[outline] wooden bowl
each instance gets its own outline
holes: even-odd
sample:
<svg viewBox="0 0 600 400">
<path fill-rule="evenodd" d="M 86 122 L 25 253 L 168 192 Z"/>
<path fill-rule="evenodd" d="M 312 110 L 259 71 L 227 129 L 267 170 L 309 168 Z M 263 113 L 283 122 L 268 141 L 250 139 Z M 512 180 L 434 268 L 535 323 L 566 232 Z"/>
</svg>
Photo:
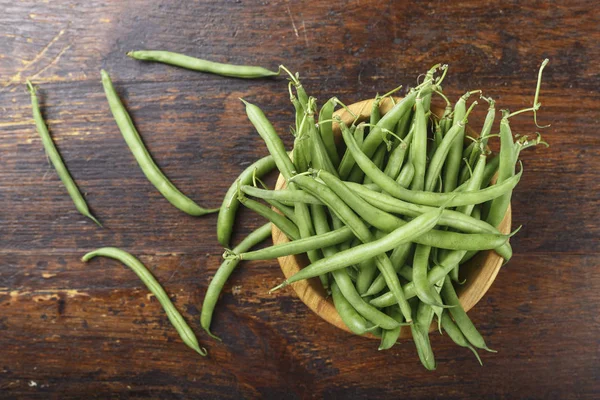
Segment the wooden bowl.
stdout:
<svg viewBox="0 0 600 400">
<path fill-rule="evenodd" d="M 466 312 L 474 307 L 487 291 L 496 277 L 503 263 L 503 259 L 493 250 L 480 252 L 466 263 L 462 265 L 460 270 L 461 280 L 466 279 L 465 283 L 457 287 L 460 302 Z M 294 283 L 290 285 L 305 304 L 319 316 L 333 325 L 345 331 L 350 332 L 337 312 L 330 297 L 328 297 L 318 277 Z M 309 264 L 306 254 L 278 258 L 280 267 L 287 279 Z M 354 114 L 360 114 L 359 121 L 367 120 L 370 115 L 372 100 L 366 100 L 353 104 L 348 107 Z M 505 234 L 510 233 L 511 223 L 511 211 L 510 206 L 505 216 L 499 227 L 499 231 Z M 273 226 L 272 234 L 273 244 L 289 242 L 287 238 L 277 227 Z M 346 124 L 350 125 L 355 118 L 345 110 L 340 110 L 335 112 Z M 392 108 L 392 102 L 387 99 L 381 102 L 380 108 L 382 115 Z M 333 129 L 338 144 L 342 143 L 339 125 L 334 123 Z M 403 327 L 399 338 L 411 338 L 410 328 Z M 280 175 L 277 181 L 275 190 L 285 188 L 285 179 Z M 440 116 L 443 110 L 432 107 L 432 112 Z M 478 135 L 467 126 L 468 134 L 473 137 Z M 435 321 L 430 331 L 438 328 Z M 372 335 L 367 334 L 367 337 L 376 338 Z"/>
</svg>

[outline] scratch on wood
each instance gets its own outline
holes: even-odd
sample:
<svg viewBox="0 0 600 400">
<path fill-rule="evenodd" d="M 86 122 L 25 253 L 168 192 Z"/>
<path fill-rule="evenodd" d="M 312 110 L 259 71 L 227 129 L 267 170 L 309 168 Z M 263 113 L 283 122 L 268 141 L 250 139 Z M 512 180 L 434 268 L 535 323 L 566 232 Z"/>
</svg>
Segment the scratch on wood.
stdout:
<svg viewBox="0 0 600 400">
<path fill-rule="evenodd" d="M 289 7 L 290 6 L 286 6 L 287 11 L 291 21 L 294 32 L 296 37 L 299 38 L 298 30 L 297 29 L 292 16 L 291 11 Z"/>
<path fill-rule="evenodd" d="M 9 78 L 8 82 L 3 86 L 4 88 L 8 86 L 13 83 L 20 82 L 22 78 L 21 74 L 27 70 L 29 66 L 33 65 L 41 59 L 52 46 L 55 43 L 64 35 L 65 31 L 66 30 L 62 29 L 37 53 L 37 55 L 30 61 L 23 60 L 24 67 L 19 70 L 16 74 Z"/>
<path fill-rule="evenodd" d="M 52 59 L 50 63 L 33 75 L 28 79 L 34 79 L 37 77 L 49 68 L 58 62 L 63 54 L 68 50 L 70 49 L 71 45 L 69 45 L 64 48 Z"/>
</svg>

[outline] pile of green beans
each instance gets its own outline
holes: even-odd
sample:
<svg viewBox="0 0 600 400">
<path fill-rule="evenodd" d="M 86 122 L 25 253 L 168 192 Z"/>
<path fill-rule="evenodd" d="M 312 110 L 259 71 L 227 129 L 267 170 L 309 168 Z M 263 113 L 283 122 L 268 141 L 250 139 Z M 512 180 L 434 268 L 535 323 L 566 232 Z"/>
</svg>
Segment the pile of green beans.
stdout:
<svg viewBox="0 0 600 400">
<path fill-rule="evenodd" d="M 260 214 L 285 234 L 289 242 L 251 251 L 243 243 L 232 250 L 226 249 L 223 263 L 216 276 L 228 276 L 233 265 L 243 260 L 258 260 L 307 253 L 310 264 L 271 290 L 275 291 L 300 280 L 319 277 L 341 318 L 350 331 L 358 335 L 370 334 L 381 337 L 380 350 L 389 349 L 398 341 L 401 325 L 409 325 L 422 364 L 429 370 L 437 367 L 429 339 L 430 328 L 434 323 L 458 345 L 470 349 L 481 364 L 476 348 L 491 351 L 460 304 L 454 287 L 465 283 L 459 268 L 479 251 L 493 249 L 508 262 L 512 254 L 508 236 L 499 232 L 498 227 L 509 207 L 510 197 L 522 174 L 516 167 L 520 150 L 541 141 L 514 140 L 508 118 L 525 111 L 537 112 L 541 73 L 541 68 L 533 107 L 513 113 L 503 112 L 499 135 L 492 135 L 496 102 L 482 96 L 479 90 L 467 92 L 453 105 L 443 93 L 441 85 L 448 67 L 436 65 L 426 73 L 424 82 L 412 89 L 385 114 L 380 111 L 381 95 L 375 98 L 368 123 L 357 118 L 349 125 L 333 115 L 336 106 L 346 107 L 336 98 L 328 99 L 319 112 L 316 99 L 307 94 L 297 75 L 279 67 L 290 75 L 289 92 L 294 114 L 294 147 L 289 153 L 267 117 L 257 106 L 242 98 L 249 119 L 269 150 L 271 162 L 286 180 L 285 189 L 271 190 L 257 185 L 250 175 L 264 175 L 263 160 L 245 170 L 234 183 L 224 199 L 217 228 L 219 241 L 227 247 L 235 216 L 229 211 L 240 203 Z M 475 93 L 490 105 L 478 138 L 466 138 L 468 118 L 478 102 L 467 103 Z M 210 334 L 210 323 L 217 295 L 223 286 L 223 278 L 211 281 L 202 312 L 203 327 Z M 431 111 L 432 99 L 438 97 L 447 103 L 442 116 Z M 499 156 L 492 155 L 487 146 L 489 139 L 500 135 Z M 335 144 L 333 127 L 339 127 L 345 148 Z M 261 200 L 272 206 L 272 211 Z"/>
<path fill-rule="evenodd" d="M 409 326 L 420 362 L 429 370 L 437 368 L 429 337 L 435 318 L 439 332 L 445 332 L 457 345 L 470 349 L 481 364 L 477 348 L 492 352 L 465 312 L 455 291 L 464 281 L 459 268 L 479 251 L 494 250 L 507 262 L 513 254 L 508 237 L 497 230 L 510 205 L 511 196 L 523 171 L 516 172 L 520 151 L 543 142 L 512 134 L 509 118 L 530 110 L 537 124 L 542 71 L 548 60 L 540 66 L 533 106 L 512 113 L 503 109 L 498 134 L 492 134 L 496 113 L 495 102 L 477 90 L 465 92 L 453 105 L 441 89 L 448 67 L 439 64 L 426 71 L 423 82 L 399 99 L 391 97 L 399 88 L 375 97 L 367 123 L 356 116 L 336 97 L 329 98 L 319 110 L 316 98 L 308 95 L 298 76 L 281 65 L 277 72 L 256 66 L 222 64 L 166 51 L 143 50 L 126 53 L 133 59 L 162 63 L 223 76 L 248 79 L 278 76 L 283 71 L 289 75 L 288 89 L 293 112 L 294 147 L 289 151 L 260 107 L 241 98 L 248 117 L 270 153 L 247 167 L 230 186 L 219 209 L 205 209 L 179 191 L 158 168 L 145 146 L 106 71 L 101 70 L 102 84 L 116 125 L 146 177 L 172 205 L 191 216 L 200 216 L 218 211 L 217 239 L 225 248 L 223 262 L 208 286 L 201 312 L 200 324 L 209 336 L 221 340 L 210 331 L 215 306 L 229 276 L 242 260 L 262 260 L 306 253 L 311 264 L 270 290 L 274 291 L 301 280 L 318 277 L 344 323 L 353 334 L 381 337 L 380 350 L 389 349 L 398 341 L 402 326 Z M 100 255 L 118 260 L 132 269 L 159 301 L 185 344 L 204 357 L 207 353 L 159 283 L 139 260 L 123 250 L 107 246 L 84 255 L 83 262 Z M 97 223 L 58 153 L 42 117 L 34 86 L 28 81 L 35 123 L 49 158 L 80 213 Z M 229 250 L 237 212 L 240 204 L 262 216 L 267 222 Z M 478 102 L 468 100 L 477 93 L 489 105 L 485 121 L 477 138 L 467 137 L 468 118 Z M 287 183 L 283 190 L 269 190 L 260 178 L 276 168 Z M 269 237 L 274 226 L 284 233 L 290 241 L 257 250 L 252 249 Z M 349 125 L 334 115 L 335 107 L 343 107 L 355 117 Z M 500 137 L 500 152 L 493 156 L 486 145 L 493 137 Z M 431 110 L 433 98 L 446 102 L 441 116 Z M 384 114 L 379 106 L 388 97 L 394 106 Z M 334 137 L 335 127 L 340 129 L 342 144 Z"/>
</svg>

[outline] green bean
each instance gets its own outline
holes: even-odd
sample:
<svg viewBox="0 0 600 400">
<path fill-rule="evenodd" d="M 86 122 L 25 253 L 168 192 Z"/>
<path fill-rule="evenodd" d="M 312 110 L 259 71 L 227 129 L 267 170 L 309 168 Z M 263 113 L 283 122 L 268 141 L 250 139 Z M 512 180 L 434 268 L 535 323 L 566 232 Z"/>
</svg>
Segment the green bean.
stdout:
<svg viewBox="0 0 600 400">
<path fill-rule="evenodd" d="M 449 312 L 466 339 L 474 346 L 478 348 L 493 352 L 495 352 L 488 348 L 482 336 L 477 330 L 469 318 L 461 305 L 450 280 L 447 277 L 444 281 L 442 289 L 442 295 L 446 303 L 454 307 L 449 308 Z"/>
<path fill-rule="evenodd" d="M 397 341 L 400 335 L 401 330 L 402 326 L 397 327 L 397 328 L 389 330 L 385 330 L 382 332 L 382 336 L 380 344 L 378 350 L 385 350 L 391 348 Z M 397 307 L 388 308 L 387 313 L 398 322 L 402 323 L 403 319 L 402 315 Z"/>
<path fill-rule="evenodd" d="M 384 329 L 393 329 L 399 326 L 398 322 L 384 313 L 378 310 L 365 301 L 357 292 L 350 278 L 346 269 L 338 269 L 332 273 L 336 283 L 338 286 L 342 294 L 358 313 L 368 320 Z"/>
<path fill-rule="evenodd" d="M 327 149 L 317 128 L 313 115 L 309 114 L 307 119 L 309 136 L 311 144 L 312 144 L 311 149 L 312 154 L 311 158 L 313 167 L 319 169 L 325 170 L 337 176 L 337 170 L 329 156 Z"/>
<path fill-rule="evenodd" d="M 218 215 L 217 224 L 217 237 L 220 244 L 226 247 L 229 246 L 229 242 L 232 234 L 235 217 L 239 204 L 237 198 L 239 186 L 249 185 L 252 182 L 253 176 L 261 177 L 275 168 L 275 163 L 272 156 L 269 155 L 260 159 L 249 166 L 244 170 L 232 184 L 225 195 Z"/>
<path fill-rule="evenodd" d="M 432 293 L 433 289 L 428 280 L 428 263 L 431 247 L 422 245 L 417 245 L 415 251 L 413 263 L 413 272 L 412 276 L 417 297 L 424 303 L 431 306 L 434 305 L 440 307 L 443 305 L 437 303 Z"/>
<path fill-rule="evenodd" d="M 384 173 L 393 179 L 397 179 L 401 171 L 402 166 L 407 152 L 409 150 L 411 141 L 412 141 L 413 131 L 411 131 L 406 137 L 390 154 L 388 162 L 384 170 Z"/>
<path fill-rule="evenodd" d="M 277 210 L 295 224 L 298 225 L 298 221 L 295 212 L 294 208 L 285 205 L 275 200 L 265 200 L 266 202 Z"/>
<path fill-rule="evenodd" d="M 375 259 L 371 258 L 360 263 L 359 268 L 358 274 L 356 282 L 356 288 L 358 292 L 361 296 L 365 296 L 365 292 L 367 291 L 376 275 L 377 271 L 377 266 L 375 262 Z"/>
<path fill-rule="evenodd" d="M 210 282 L 203 301 L 200 320 L 203 328 L 211 337 L 220 340 L 218 337 L 211 333 L 210 327 L 215 306 L 218 300 L 220 294 L 226 282 L 241 260 L 240 258 L 229 258 L 222 263 Z M 232 252 L 242 254 L 266 239 L 271 235 L 273 225 L 269 222 L 252 232 L 235 247 L 233 248 Z"/>
<path fill-rule="evenodd" d="M 433 156 L 441 144 L 443 140 L 443 136 L 442 129 L 439 123 L 434 121 L 435 122 L 435 126 L 433 136 L 433 140 L 430 149 L 428 150 L 427 157 L 430 161 Z"/>
<path fill-rule="evenodd" d="M 325 258 L 304 268 L 291 277 L 285 280 L 281 287 L 304 279 L 308 279 L 319 275 L 323 273 L 331 272 L 360 262 L 377 256 L 391 250 L 399 244 L 410 241 L 414 238 L 432 229 L 435 225 L 441 214 L 442 209 L 423 214 L 410 222 L 380 239 L 365 243 L 338 253 L 330 257 Z"/>
<path fill-rule="evenodd" d="M 289 180 L 293 176 L 294 166 L 288 155 L 282 142 L 275 130 L 260 108 L 242 99 L 241 99 L 246 106 L 246 112 L 251 122 L 267 146 L 269 153 L 273 156 L 276 166 L 286 180 Z"/>
<path fill-rule="evenodd" d="M 248 185 L 240 186 L 241 191 L 250 196 L 259 198 L 265 200 L 275 200 L 287 205 L 291 205 L 297 202 L 300 202 L 308 204 L 314 204 L 323 205 L 318 199 L 306 192 L 298 189 L 294 190 L 287 189 L 271 190 L 267 190 Z"/>
<path fill-rule="evenodd" d="M 462 162 L 462 154 L 464 139 L 464 127 L 462 127 L 453 141 L 449 152 L 444 164 L 443 179 L 443 188 L 444 192 L 452 192 L 457 187 L 458 176 L 461 160 Z M 454 109 L 453 127 L 455 127 L 462 123 L 463 119 L 466 114 L 466 101 L 472 92 L 467 92 L 456 102 Z"/>
<path fill-rule="evenodd" d="M 86 262 L 94 257 L 101 256 L 111 258 L 121 262 L 133 270 L 133 271 L 154 295 L 164 309 L 171 323 L 177 331 L 185 344 L 203 356 L 207 355 L 206 349 L 200 347 L 195 335 L 182 316 L 177 310 L 171 301 L 168 295 L 148 269 L 136 258 L 132 255 L 120 249 L 113 247 L 104 247 L 85 254 L 82 258 L 82 262 Z"/>
<path fill-rule="evenodd" d="M 251 199 L 249 199 L 243 196 L 239 196 L 238 199 L 243 205 L 259 214 L 271 222 L 285 234 L 289 239 L 294 240 L 300 239 L 298 228 L 290 219 L 276 212 L 267 206 Z"/>
<path fill-rule="evenodd" d="M 182 193 L 171 183 L 154 162 L 150 154 L 146 148 L 130 117 L 118 96 L 107 72 L 103 70 L 101 72 L 104 90 L 112 113 L 116 123 L 133 155 L 146 177 L 173 206 L 190 215 L 194 216 L 198 216 L 219 211 L 219 209 L 206 209 L 200 206 Z"/>
<path fill-rule="evenodd" d="M 470 349 L 474 354 L 480 364 L 483 365 L 480 357 L 476 350 L 472 347 L 466 339 L 463 334 L 450 317 L 447 310 L 442 314 L 442 320 L 441 322 L 442 326 L 448 335 L 457 345 Z"/>
<path fill-rule="evenodd" d="M 514 144 L 512 134 L 507 116 L 505 114 L 500 123 L 500 137 L 501 143 L 499 157 L 499 163 L 498 178 L 496 184 L 497 185 L 511 178 L 515 172 L 515 166 L 516 160 L 514 150 Z M 503 219 L 510 204 L 511 192 L 508 192 L 492 200 L 489 213 L 486 219 L 487 222 L 494 226 L 498 226 Z"/>
<path fill-rule="evenodd" d="M 373 156 L 372 161 L 380 170 L 383 166 L 384 159 L 387 153 L 387 148 L 385 143 L 384 143 L 379 146 L 379 147 Z M 363 175 L 364 176 L 363 180 L 364 185 L 365 184 L 369 184 L 373 182 L 372 181 L 369 177 L 364 175 L 361 170 L 361 175 Z"/>
<path fill-rule="evenodd" d="M 37 130 L 41 138 L 43 146 L 47 155 L 68 192 L 78 212 L 95 222 L 98 226 L 103 227 L 100 223 L 92 214 L 89 209 L 85 200 L 71 176 L 62 159 L 51 137 L 46 124 L 42 116 L 35 88 L 28 79 L 27 85 L 31 98 L 33 116 Z"/>
<path fill-rule="evenodd" d="M 482 179 L 481 187 L 487 187 L 495 174 L 498 170 L 499 164 L 499 157 L 496 155 L 488 158 L 487 163 L 485 167 L 483 181 Z M 464 191 L 466 187 L 468 180 L 460 185 L 456 190 L 457 192 Z"/>
<path fill-rule="evenodd" d="M 414 203 L 432 206 L 441 206 L 452 207 L 470 204 L 478 204 L 494 198 L 513 189 L 519 181 L 522 171 L 511 178 L 501 183 L 479 191 L 465 193 L 461 192 L 455 193 L 434 193 L 422 191 L 412 191 L 401 186 L 395 181 L 376 168 L 369 158 L 361 151 L 343 123 L 341 123 L 344 140 L 352 153 L 357 163 L 366 174 L 371 176 L 374 182 L 385 191 L 400 199 Z"/>
<path fill-rule="evenodd" d="M 417 308 L 416 323 L 411 325 L 411 331 L 415 344 L 419 358 L 425 368 L 429 370 L 435 370 L 435 360 L 429 338 L 429 325 L 427 322 L 431 312 L 431 307 L 421 302 Z"/>
<path fill-rule="evenodd" d="M 438 180 L 445 161 L 454 143 L 454 141 L 464 129 L 466 117 L 464 119 L 453 126 L 443 138 L 441 143 L 433 155 L 430 162 L 425 180 L 425 190 L 429 191 L 433 191 Z"/>
<path fill-rule="evenodd" d="M 413 165 L 412 162 L 407 162 L 402 169 L 399 174 L 396 181 L 399 185 L 405 188 L 409 187 L 414 177 L 415 170 Z"/>
<path fill-rule="evenodd" d="M 308 132 L 309 127 L 307 122 L 308 114 L 304 113 L 300 124 L 296 129 L 293 147 L 293 164 L 297 173 L 302 173 L 307 171 L 311 162 L 311 138 Z M 296 107 L 302 109 L 302 107 L 298 101 Z"/>
<path fill-rule="evenodd" d="M 335 307 L 342 320 L 352 333 L 359 335 L 365 334 L 368 330 L 367 322 L 365 318 L 359 314 L 343 295 L 335 281 L 331 285 L 332 298 Z"/>
<path fill-rule="evenodd" d="M 236 65 L 214 62 L 168 51 L 148 50 L 143 50 L 139 51 L 129 51 L 126 56 L 139 60 L 159 62 L 191 70 L 210 73 L 223 76 L 249 79 L 278 76 L 281 71 L 271 71 L 262 67 L 241 65 Z"/>
<path fill-rule="evenodd" d="M 410 149 L 412 161 L 415 171 L 411 185 L 411 189 L 420 191 L 424 189 L 427 148 L 427 118 L 423 103 L 423 98 L 419 95 L 415 101 L 415 130 Z"/>
<path fill-rule="evenodd" d="M 371 109 L 369 124 L 372 126 L 376 125 L 380 120 L 381 118 L 380 103 L 382 99 L 382 97 L 377 94 L 375 98 L 372 102 Z"/>
<path fill-rule="evenodd" d="M 405 140 L 407 143 L 411 140 L 405 139 L 408 135 L 413 129 L 413 112 L 412 107 L 398 122 L 395 129 L 395 134 L 401 139 Z"/>
<path fill-rule="evenodd" d="M 333 113 L 336 103 L 334 98 L 330 99 L 321 107 L 318 118 L 319 130 L 322 140 L 331 161 L 336 168 L 340 165 L 340 159 L 333 135 L 332 119 Z"/>
<path fill-rule="evenodd" d="M 350 150 L 346 149 L 342 159 L 338 168 L 338 173 L 341 177 L 342 171 L 348 170 L 347 176 L 349 175 L 355 165 L 354 159 Z M 352 133 L 352 135 L 355 139 L 358 146 L 362 146 L 364 139 L 364 133 L 365 124 L 359 124 Z"/>
</svg>

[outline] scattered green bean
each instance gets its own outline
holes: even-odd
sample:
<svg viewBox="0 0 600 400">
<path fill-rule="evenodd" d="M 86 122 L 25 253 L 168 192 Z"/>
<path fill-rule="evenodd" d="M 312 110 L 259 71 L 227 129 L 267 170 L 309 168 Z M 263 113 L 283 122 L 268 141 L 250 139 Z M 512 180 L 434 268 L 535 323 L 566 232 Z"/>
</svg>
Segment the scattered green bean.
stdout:
<svg viewBox="0 0 600 400">
<path fill-rule="evenodd" d="M 31 82 L 27 80 L 27 86 L 30 93 L 34 120 L 36 125 L 37 130 L 41 138 L 46 153 L 57 173 L 67 190 L 77 210 L 83 215 L 89 218 L 99 226 L 102 227 L 100 223 L 92 214 L 89 209 L 85 200 L 71 176 L 62 159 L 51 137 L 46 124 L 42 116 L 35 88 Z"/>
<path fill-rule="evenodd" d="M 149 271 L 139 260 L 132 255 L 120 249 L 113 247 L 104 247 L 88 253 L 83 256 L 82 261 L 85 262 L 95 257 L 100 256 L 111 258 L 121 262 L 133 270 L 140 279 L 155 296 L 164 309 L 171 323 L 178 332 L 184 343 L 201 355 L 206 357 L 207 351 L 202 347 L 200 347 L 195 335 L 182 316 L 177 310 L 171 301 L 168 295 L 152 274 Z"/>
</svg>

